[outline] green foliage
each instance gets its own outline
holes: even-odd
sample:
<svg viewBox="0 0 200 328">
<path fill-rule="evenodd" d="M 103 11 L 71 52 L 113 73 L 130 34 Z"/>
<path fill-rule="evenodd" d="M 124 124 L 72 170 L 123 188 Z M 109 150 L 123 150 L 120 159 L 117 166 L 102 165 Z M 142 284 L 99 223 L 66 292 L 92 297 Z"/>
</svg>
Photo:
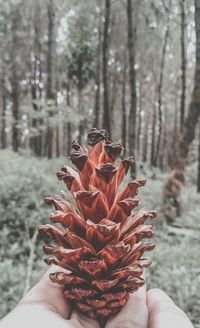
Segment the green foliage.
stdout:
<svg viewBox="0 0 200 328">
<path fill-rule="evenodd" d="M 48 222 L 51 210 L 44 204 L 43 199 L 46 195 L 57 193 L 64 187 L 57 180 L 54 174 L 67 159 L 50 160 L 21 156 L 8 151 L 0 151 L 1 168 L 0 177 L 0 238 L 1 242 L 0 261 L 0 273 L 1 277 L 0 284 L 1 295 L 0 304 L 0 316 L 4 315 L 13 308 L 22 296 L 25 288 L 26 270 L 29 253 L 28 235 L 32 236 L 38 224 Z M 160 288 L 167 292 L 182 309 L 189 315 L 196 327 L 200 313 L 199 291 L 200 277 L 200 267 L 198 259 L 200 220 L 199 197 L 196 192 L 196 188 L 188 169 L 187 180 L 187 186 L 183 190 L 182 196 L 183 206 L 183 214 L 176 221 L 176 227 L 171 227 L 166 224 L 161 211 L 163 182 L 166 176 L 158 171 L 153 173 L 147 169 L 148 182 L 146 188 L 141 188 L 138 197 L 142 202 L 142 206 L 149 209 L 157 209 L 158 217 L 153 223 L 155 234 L 154 240 L 157 246 L 154 252 L 148 255 L 153 261 L 151 268 L 147 272 L 147 289 L 155 287 Z M 37 282 L 39 278 L 46 269 L 45 265 L 42 260 L 43 255 L 41 249 L 42 242 L 38 238 L 35 250 L 35 255 L 31 280 L 32 285 Z M 137 176 L 141 178 L 145 175 L 140 171 Z"/>
<path fill-rule="evenodd" d="M 1 277 L 0 288 L 2 297 L 0 303 L 1 310 L 0 311 L 0 316 L 2 316 L 11 310 L 16 304 L 23 295 L 23 282 L 25 278 L 25 269 L 21 261 L 17 264 L 13 265 L 13 259 L 11 258 L 11 254 L 15 254 L 14 253 L 10 253 L 10 257 L 9 259 L 4 259 L 0 264 L 0 269 Z M 5 250 L 5 247 L 2 249 Z"/>
<path fill-rule="evenodd" d="M 0 176 L 0 268 L 0 275 L 1 273 L 0 288 L 2 296 L 0 302 L 0 316 L 4 315 L 13 307 L 23 294 L 27 263 L 30 251 L 29 247 L 29 243 L 38 224 L 48 222 L 51 209 L 44 203 L 44 197 L 48 195 L 53 195 L 55 191 L 59 192 L 61 186 L 57 181 L 57 177 L 53 174 L 62 164 L 62 159 L 50 162 L 46 159 L 39 160 L 31 157 L 29 158 L 15 154 L 10 151 L 0 151 L 0 158 L 1 167 Z M 42 257 L 41 244 L 38 239 L 35 250 L 35 256 L 34 269 L 40 267 L 34 273 L 32 278 L 36 281 L 44 268 L 42 264 Z"/>
<path fill-rule="evenodd" d="M 1 236 L 2 234 L 1 241 L 5 247 L 6 252 L 2 255 L 2 259 L 6 258 L 15 245 L 15 241 L 18 240 L 19 246 L 23 248 L 23 253 L 18 255 L 14 260 L 18 260 L 18 256 L 27 254 L 27 250 L 23 246 L 28 232 L 31 236 L 37 224 L 44 220 L 48 214 L 48 211 L 43 200 L 46 194 L 53 189 L 52 181 L 45 175 L 45 160 L 39 162 L 33 158 L 26 159 L 24 164 L 24 158 L 18 155 L 14 155 L 9 152 L 3 151 L 1 154 L 1 160 L 2 166 L 0 176 L 0 195 L 1 201 L 0 210 L 1 222 L 0 220 Z M 16 255 L 17 249 L 16 248 L 15 253 Z"/>
</svg>

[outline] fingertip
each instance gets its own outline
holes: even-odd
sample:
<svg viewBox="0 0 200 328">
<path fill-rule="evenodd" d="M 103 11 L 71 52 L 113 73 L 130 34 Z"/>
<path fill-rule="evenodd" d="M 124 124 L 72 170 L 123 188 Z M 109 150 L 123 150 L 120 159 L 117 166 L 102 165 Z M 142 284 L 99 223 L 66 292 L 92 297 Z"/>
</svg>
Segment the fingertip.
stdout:
<svg viewBox="0 0 200 328">
<path fill-rule="evenodd" d="M 168 308 L 168 309 L 176 307 L 176 305 L 172 299 L 162 290 L 158 288 L 154 288 L 147 291 L 146 296 L 146 301 L 147 305 L 150 315 L 156 312 L 160 311 L 161 308 Z"/>
<path fill-rule="evenodd" d="M 166 302 L 166 301 L 174 303 L 174 301 L 162 290 L 158 288 L 153 288 L 146 292 L 147 299 L 147 303 L 150 307 L 153 303 L 158 302 L 162 302 L 162 301 Z"/>
<path fill-rule="evenodd" d="M 158 288 L 153 288 L 149 290 L 148 289 L 147 294 L 151 294 L 156 296 L 157 298 L 157 296 L 168 297 L 169 299 L 169 297 L 162 289 Z"/>
</svg>

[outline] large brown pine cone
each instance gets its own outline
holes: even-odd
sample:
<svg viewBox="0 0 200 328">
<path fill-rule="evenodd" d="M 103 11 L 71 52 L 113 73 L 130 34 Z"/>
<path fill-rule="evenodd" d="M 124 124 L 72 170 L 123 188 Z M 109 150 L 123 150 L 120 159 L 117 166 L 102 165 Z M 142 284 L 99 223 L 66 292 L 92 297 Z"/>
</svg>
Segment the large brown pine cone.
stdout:
<svg viewBox="0 0 200 328">
<path fill-rule="evenodd" d="M 155 246 L 154 244 L 141 242 L 142 238 L 151 238 L 153 233 L 151 225 L 144 225 L 146 218 L 155 218 L 155 212 L 146 210 L 132 211 L 140 203 L 135 197 L 138 192 L 138 188 L 145 185 L 146 180 L 135 180 L 129 183 L 119 191 L 117 191 L 133 161 L 132 157 L 121 161 L 117 167 L 115 163 L 124 147 L 118 142 L 108 142 L 108 133 L 104 130 L 92 129 L 88 136 L 88 148 L 82 147 L 73 141 L 70 160 L 76 167 L 79 177 L 75 177 L 71 174 L 72 170 L 65 166 L 57 174 L 59 180 L 63 180 L 73 196 L 76 206 L 70 206 L 68 202 L 60 197 L 46 197 L 46 203 L 54 205 L 56 211 L 51 217 L 52 224 L 39 226 L 39 230 L 51 237 L 52 245 L 44 245 L 44 252 L 50 256 L 45 259 L 46 264 L 55 264 L 61 267 L 61 271 L 49 275 L 53 282 L 64 286 L 64 296 L 70 300 L 78 310 L 93 318 L 107 317 L 118 312 L 127 301 L 130 293 L 134 292 L 145 283 L 142 276 L 144 269 L 150 265 L 150 261 L 142 257 L 144 252 L 152 250 Z M 70 273 L 62 272 L 62 268 L 68 269 Z"/>
</svg>

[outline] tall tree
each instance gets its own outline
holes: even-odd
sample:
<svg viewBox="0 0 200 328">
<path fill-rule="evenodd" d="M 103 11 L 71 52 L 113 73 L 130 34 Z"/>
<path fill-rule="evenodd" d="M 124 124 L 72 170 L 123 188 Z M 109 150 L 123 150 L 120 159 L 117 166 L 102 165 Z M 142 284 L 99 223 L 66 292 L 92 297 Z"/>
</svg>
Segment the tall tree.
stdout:
<svg viewBox="0 0 200 328">
<path fill-rule="evenodd" d="M 1 78 L 1 93 L 2 111 L 2 119 L 1 136 L 1 141 L 2 147 L 3 149 L 7 147 L 7 143 L 6 128 L 6 102 L 7 102 L 6 98 L 6 94 L 5 77 L 5 62 L 6 61 L 2 60 Z"/>
<path fill-rule="evenodd" d="M 95 94 L 94 113 L 94 127 L 99 128 L 100 126 L 100 94 L 101 74 L 101 58 L 102 52 L 101 54 L 102 38 L 102 17 L 101 8 L 100 11 L 98 19 L 99 20 L 98 25 L 98 42 L 96 50 L 96 63 L 95 82 Z"/>
<path fill-rule="evenodd" d="M 142 160 L 143 162 L 147 162 L 148 145 L 148 137 L 149 121 L 149 112 L 148 110 L 145 114 L 146 117 L 144 129 L 143 145 L 142 154 Z"/>
<path fill-rule="evenodd" d="M 151 127 L 152 125 L 151 132 L 152 130 L 151 139 L 151 149 L 150 162 L 151 166 L 155 166 L 155 136 L 156 120 L 156 110 L 155 105 L 154 103 L 152 117 L 152 122 Z"/>
<path fill-rule="evenodd" d="M 160 70 L 158 86 L 158 134 L 155 152 L 155 166 L 159 165 L 158 164 L 159 157 L 160 153 L 160 148 L 162 135 L 163 129 L 163 104 L 162 100 L 163 84 L 164 74 L 166 55 L 167 47 L 169 36 L 170 18 L 171 2 L 170 0 L 169 7 L 168 9 L 167 7 L 167 22 L 163 45 L 161 57 Z"/>
<path fill-rule="evenodd" d="M 0 102 L 2 109 L 0 113 L 1 117 L 1 145 L 3 149 L 7 147 L 7 143 L 6 124 L 6 114 L 7 100 L 6 81 L 7 69 L 6 60 L 7 40 L 7 33 L 8 29 L 7 25 L 7 16 L 4 11 L 2 7 L 0 13 L 1 16 L 0 33 L 0 34 L 2 38 L 1 40 L 0 59 L 0 68 L 1 72 L 0 85 Z"/>
<path fill-rule="evenodd" d="M 137 154 L 139 160 L 141 153 L 140 149 L 141 147 L 141 138 L 142 122 L 142 96 L 143 98 L 142 91 L 142 84 L 141 79 L 143 78 L 140 78 L 139 86 L 138 89 L 139 89 L 138 93 L 138 112 L 137 117 L 138 115 L 137 122 Z M 144 158 L 145 156 L 143 152 Z"/>
<path fill-rule="evenodd" d="M 194 86 L 190 104 L 189 111 L 184 123 L 183 131 L 178 140 L 175 152 L 173 158 L 174 158 L 172 171 L 171 171 L 164 188 L 164 207 L 165 215 L 169 217 L 169 213 L 175 213 L 177 216 L 180 212 L 180 199 L 179 199 L 181 188 L 181 184 L 184 180 L 184 171 L 189 151 L 190 144 L 191 144 L 195 137 L 195 129 L 199 119 L 200 115 L 200 23 L 200 0 L 195 0 L 195 21 L 196 43 L 196 65 L 194 81 Z"/>
<path fill-rule="evenodd" d="M 85 133 L 86 127 L 87 118 L 85 112 L 83 94 L 84 89 L 90 80 L 94 75 L 92 64 L 93 60 L 93 50 L 89 44 L 84 44 L 82 40 L 79 40 L 77 44 L 74 44 L 71 50 L 71 57 L 68 61 L 68 72 L 69 78 L 74 79 L 75 84 L 77 88 L 78 102 L 79 113 L 80 117 L 79 128 L 79 143 L 82 144 Z"/>
<path fill-rule="evenodd" d="M 109 89 L 108 72 L 108 68 L 109 48 L 109 35 L 110 15 L 110 0 L 105 0 L 105 4 L 104 23 L 103 42 L 102 53 L 102 68 L 103 88 L 103 128 L 105 128 L 111 136 L 111 117 L 110 113 L 109 94 Z"/>
<path fill-rule="evenodd" d="M 126 61 L 125 61 L 123 69 L 122 86 L 122 121 L 122 141 L 124 148 L 124 155 L 126 154 L 127 142 L 127 121 L 126 104 L 126 84 L 127 70 L 127 66 Z"/>
<path fill-rule="evenodd" d="M 41 39 L 41 6 L 39 0 L 34 3 L 33 33 L 34 33 L 33 47 L 33 51 L 31 63 L 31 72 L 32 70 L 31 79 L 31 88 L 32 104 L 34 112 L 34 116 L 32 122 L 32 126 L 35 130 L 35 134 L 33 136 L 30 141 L 31 147 L 36 155 L 41 155 L 42 147 L 42 137 L 40 132 L 39 134 L 39 127 L 42 123 L 42 119 L 38 120 L 37 114 L 41 109 L 41 105 L 42 91 L 41 87 L 42 81 L 42 63 L 41 56 L 42 58 Z"/>
<path fill-rule="evenodd" d="M 200 119 L 199 121 L 199 129 L 198 134 L 199 138 L 198 143 L 199 141 L 198 146 L 198 167 L 197 182 L 197 192 L 200 193 Z"/>
<path fill-rule="evenodd" d="M 71 122 L 67 122 L 67 153 L 69 154 L 71 150 L 72 138 L 72 124 Z M 66 87 L 67 97 L 66 101 L 67 99 L 67 106 L 70 107 L 71 105 L 71 99 L 70 94 L 71 96 L 71 89 L 70 91 L 71 86 L 70 84 L 70 80 L 68 79 L 67 85 Z M 66 151 L 66 149 L 64 149 L 64 154 Z"/>
<path fill-rule="evenodd" d="M 127 31 L 128 45 L 129 67 L 129 73 L 130 95 L 130 102 L 129 123 L 128 133 L 129 137 L 128 136 L 129 144 L 129 154 L 130 152 L 133 156 L 135 155 L 136 137 L 136 100 L 137 102 L 136 93 L 136 82 L 135 61 L 135 47 L 134 40 L 136 35 L 136 31 L 134 30 L 133 32 L 133 15 L 132 0 L 127 0 Z M 131 174 L 134 179 L 136 175 L 136 165 L 132 165 L 131 170 Z"/>
<path fill-rule="evenodd" d="M 20 15 L 20 11 L 19 6 L 15 6 L 12 10 L 11 17 L 11 32 L 12 36 L 11 47 L 11 85 L 12 91 L 11 89 L 12 109 L 13 118 L 12 131 L 12 147 L 14 151 L 18 151 L 18 149 L 20 145 L 20 136 L 18 124 L 19 124 L 20 116 L 20 105 L 19 103 L 20 99 L 20 95 L 19 72 L 19 52 L 18 54 L 19 48 L 19 33 Z"/>
<path fill-rule="evenodd" d="M 55 56 L 55 7 L 54 0 L 48 0 L 47 5 L 48 28 L 48 34 L 47 61 L 47 75 L 46 90 L 46 94 L 47 102 L 51 102 L 50 106 L 51 104 L 55 102 L 55 85 L 54 78 L 55 70 L 54 72 Z M 46 137 L 46 153 L 48 157 L 48 158 L 52 158 L 54 155 L 54 132 L 53 128 L 50 123 L 48 125 Z M 53 114 L 50 108 L 49 115 L 52 118 Z"/>
<path fill-rule="evenodd" d="M 180 130 L 182 133 L 183 129 L 185 116 L 185 108 L 186 88 L 186 52 L 185 41 L 186 23 L 185 4 L 185 0 L 180 0 L 181 21 L 181 93 L 180 112 Z"/>
</svg>

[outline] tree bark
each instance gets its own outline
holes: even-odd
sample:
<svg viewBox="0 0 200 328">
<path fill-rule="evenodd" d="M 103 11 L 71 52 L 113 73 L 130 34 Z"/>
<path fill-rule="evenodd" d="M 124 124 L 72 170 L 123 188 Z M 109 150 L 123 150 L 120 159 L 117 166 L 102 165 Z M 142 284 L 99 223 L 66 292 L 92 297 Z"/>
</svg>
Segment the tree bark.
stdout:
<svg viewBox="0 0 200 328">
<path fill-rule="evenodd" d="M 173 136 L 171 142 L 171 146 L 168 152 L 168 165 L 169 167 L 173 166 L 173 157 L 176 150 L 176 144 L 178 132 L 179 125 L 177 124 L 179 123 L 178 116 L 179 109 L 178 106 L 178 94 L 177 94 L 179 89 L 178 88 L 178 84 L 175 88 L 174 99 L 174 116 L 173 123 L 174 121 L 173 132 Z"/>
<path fill-rule="evenodd" d="M 67 145 L 67 154 L 70 154 L 72 141 L 72 123 L 68 122 L 66 126 Z M 68 81 L 67 84 L 66 93 L 67 91 L 66 103 L 67 101 L 67 106 L 70 107 L 71 105 L 70 88 L 71 88 L 70 83 L 70 81 Z M 64 152 L 65 154 L 66 150 L 64 147 Z M 65 141 L 64 144 L 65 146 Z"/>
<path fill-rule="evenodd" d="M 126 139 L 127 133 L 127 122 L 126 105 L 126 76 L 127 66 L 125 62 L 123 72 L 122 89 L 122 123 L 122 143 L 124 147 L 124 156 L 125 156 L 127 149 L 127 137 Z"/>
<path fill-rule="evenodd" d="M 147 158 L 148 146 L 148 136 L 149 120 L 149 112 L 148 110 L 145 114 L 146 118 L 145 123 L 145 128 L 143 140 L 143 151 L 142 158 L 143 162 L 147 162 Z"/>
<path fill-rule="evenodd" d="M 103 39 L 102 58 L 102 68 L 103 88 L 103 128 L 105 128 L 111 137 L 111 119 L 110 112 L 109 95 L 109 91 L 108 72 L 108 68 L 109 48 L 109 35 L 110 15 L 110 0 L 105 0 L 105 6 L 104 27 Z"/>
<path fill-rule="evenodd" d="M 156 112 L 155 103 L 153 108 L 152 123 L 152 129 L 151 127 L 152 132 L 151 145 L 151 153 L 150 162 L 151 166 L 155 166 L 155 138 L 156 130 L 155 132 L 156 124 Z"/>
<path fill-rule="evenodd" d="M 12 13 L 12 21 L 11 25 L 12 33 L 12 43 L 11 64 L 11 85 L 12 113 L 13 117 L 12 134 L 12 147 L 15 152 L 17 152 L 20 144 L 19 128 L 18 127 L 20 117 L 19 108 L 19 99 L 20 93 L 19 80 L 18 71 L 19 71 L 17 59 L 18 43 L 18 38 L 17 34 L 19 18 L 18 11 Z"/>
<path fill-rule="evenodd" d="M 7 146 L 6 128 L 6 96 L 5 79 L 5 63 L 3 62 L 2 72 L 1 79 L 1 89 L 2 107 L 2 124 L 1 137 L 1 141 L 2 149 L 5 149 Z"/>
<path fill-rule="evenodd" d="M 72 142 L 72 124 L 68 122 L 67 125 L 67 154 L 70 154 Z"/>
<path fill-rule="evenodd" d="M 167 46 L 169 35 L 169 29 L 171 2 L 170 3 L 168 11 L 167 24 L 166 29 L 163 46 L 162 51 L 160 69 L 160 73 L 158 87 L 158 134 L 156 146 L 155 155 L 155 166 L 159 165 L 158 164 L 160 152 L 160 146 L 162 137 L 163 123 L 162 103 L 162 98 L 163 80 L 164 76 L 165 62 Z"/>
<path fill-rule="evenodd" d="M 180 130 L 182 133 L 183 129 L 185 116 L 185 108 L 186 88 L 186 58 L 185 39 L 186 22 L 185 7 L 185 0 L 180 0 L 181 20 L 181 93 L 180 112 Z"/>
<path fill-rule="evenodd" d="M 35 110 L 35 115 L 41 109 L 39 103 L 41 100 L 42 92 L 40 84 L 42 80 L 41 61 L 41 43 L 40 39 L 41 29 L 41 19 L 40 14 L 41 8 L 39 2 L 35 2 L 34 23 L 34 60 L 32 65 L 31 88 L 32 104 L 34 112 Z M 41 156 L 41 152 L 42 152 L 41 148 L 42 146 L 41 133 L 39 133 L 39 125 L 43 124 L 42 123 L 42 119 L 38 120 L 37 118 L 33 118 L 32 123 L 32 127 L 33 127 L 38 130 L 37 131 L 38 135 L 32 137 L 30 141 L 30 145 L 36 155 Z M 39 78 L 38 76 L 38 71 L 39 73 Z M 39 79 L 39 84 L 37 81 Z"/>
<path fill-rule="evenodd" d="M 54 54 L 55 48 L 54 50 L 55 44 L 55 17 L 54 4 L 54 0 L 48 0 L 47 8 L 48 22 L 48 40 L 47 61 L 47 78 L 46 95 L 47 101 L 50 100 L 55 101 L 55 97 L 54 78 Z M 48 158 L 52 158 L 54 155 L 54 129 L 50 126 L 52 125 L 48 124 L 46 138 L 46 150 Z M 49 116 L 52 117 L 53 115 L 51 111 L 50 110 Z"/>
<path fill-rule="evenodd" d="M 164 211 L 165 215 L 169 220 L 173 220 L 178 214 L 179 216 L 181 210 L 180 197 L 181 186 L 184 180 L 184 171 L 189 150 L 189 147 L 195 137 L 195 130 L 200 114 L 200 23 L 199 25 L 200 17 L 200 0 L 195 0 L 195 20 L 196 42 L 196 65 L 194 81 L 194 86 L 190 105 L 188 114 L 184 123 L 183 132 L 179 137 L 174 155 L 174 161 L 172 170 L 166 182 L 164 189 Z"/>
<path fill-rule="evenodd" d="M 77 89 L 78 95 L 78 100 L 79 114 L 84 116 L 84 112 L 83 97 L 82 87 L 80 86 L 78 86 L 78 91 Z M 79 134 L 78 141 L 80 145 L 83 144 L 84 132 L 84 118 L 82 118 L 80 119 L 79 128 Z M 81 83 L 79 84 L 81 85 Z"/>
<path fill-rule="evenodd" d="M 110 118 L 112 123 L 113 119 L 112 119 L 113 117 L 116 99 L 116 89 L 117 81 L 117 77 L 115 73 L 113 73 L 112 81 L 111 92 L 110 108 L 111 117 Z"/>
<path fill-rule="evenodd" d="M 135 156 L 136 136 L 136 83 L 135 61 L 135 50 L 134 37 L 136 34 L 135 30 L 133 35 L 133 17 L 132 0 L 127 0 L 127 27 L 128 45 L 129 67 L 129 73 L 130 95 L 130 102 L 129 123 L 129 127 L 128 131 L 129 137 L 129 153 Z M 136 178 L 136 166 L 135 164 L 131 166 L 131 174 L 132 178 Z"/>
<path fill-rule="evenodd" d="M 162 152 L 160 152 L 160 163 L 159 163 L 161 171 L 164 171 L 165 163 L 166 154 L 167 140 L 167 124 L 168 126 L 167 121 L 168 123 L 167 114 L 166 116 L 163 123 L 163 131 L 162 146 L 161 145 L 162 149 Z"/>
<path fill-rule="evenodd" d="M 99 17 L 98 36 L 98 43 L 96 52 L 97 60 L 96 68 L 95 83 L 96 91 L 95 89 L 95 94 L 94 113 L 94 127 L 98 128 L 96 129 L 100 128 L 99 119 L 100 121 L 100 93 L 101 75 L 101 58 L 102 52 L 101 54 L 102 38 L 102 20 L 101 13 L 100 11 Z"/>
<path fill-rule="evenodd" d="M 198 130 L 199 134 L 199 138 L 198 151 L 198 168 L 197 183 L 197 192 L 200 193 L 200 119 L 199 122 L 199 132 Z"/>
<path fill-rule="evenodd" d="M 178 111 L 177 96 L 177 91 L 175 94 L 175 102 L 174 106 L 175 104 L 174 119 L 174 133 L 173 144 L 175 144 L 176 137 L 178 132 Z"/>
<path fill-rule="evenodd" d="M 137 128 L 137 154 L 139 160 L 140 158 L 140 152 L 141 140 L 141 136 L 142 120 L 141 114 L 142 112 L 142 84 L 140 80 L 139 85 L 139 93 L 138 97 L 139 103 L 138 113 Z M 145 157 L 143 151 L 143 158 Z M 147 121 L 145 124 L 145 128 L 146 126 Z M 145 138 L 145 135 L 144 136 Z"/>
</svg>

